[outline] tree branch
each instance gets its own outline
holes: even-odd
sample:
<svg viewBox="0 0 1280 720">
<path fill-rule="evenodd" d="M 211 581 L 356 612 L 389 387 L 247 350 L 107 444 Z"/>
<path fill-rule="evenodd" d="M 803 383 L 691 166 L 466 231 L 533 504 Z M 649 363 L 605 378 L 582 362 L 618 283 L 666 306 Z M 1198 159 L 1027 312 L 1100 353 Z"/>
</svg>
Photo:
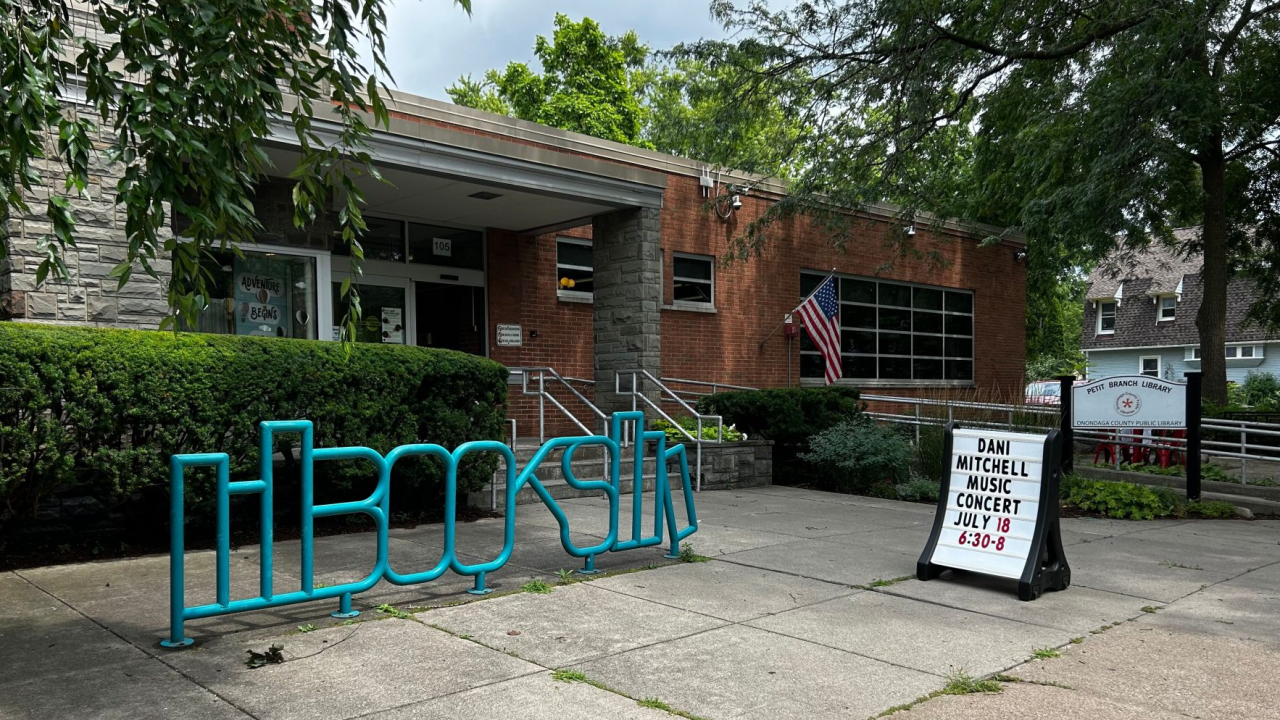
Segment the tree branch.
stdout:
<svg viewBox="0 0 1280 720">
<path fill-rule="evenodd" d="M 1212 77 L 1216 80 L 1220 78 L 1225 65 L 1226 58 L 1234 48 L 1243 32 L 1252 21 L 1258 17 L 1280 10 L 1280 0 L 1253 11 L 1253 0 L 1247 0 L 1239 17 L 1223 41 L 1214 60 L 1213 66 Z"/>
<path fill-rule="evenodd" d="M 1013 61 L 1030 60 L 1054 60 L 1068 58 L 1086 49 L 1094 43 L 1126 31 L 1146 21 L 1152 14 L 1148 11 L 1120 22 L 1100 28 L 1074 43 L 1061 47 L 1042 50 L 1018 50 L 1001 48 L 970 38 L 959 35 L 934 22 L 930 22 L 930 26 L 945 39 L 961 46 L 980 51 L 985 54 L 1006 58 Z"/>
</svg>

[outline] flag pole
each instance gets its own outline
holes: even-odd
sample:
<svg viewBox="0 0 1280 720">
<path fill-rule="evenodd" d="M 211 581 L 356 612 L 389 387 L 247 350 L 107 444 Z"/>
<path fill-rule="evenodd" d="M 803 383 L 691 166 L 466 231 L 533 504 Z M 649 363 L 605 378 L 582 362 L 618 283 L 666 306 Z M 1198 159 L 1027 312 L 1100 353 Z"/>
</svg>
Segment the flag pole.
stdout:
<svg viewBox="0 0 1280 720">
<path fill-rule="evenodd" d="M 811 299 L 816 292 L 829 280 L 833 277 L 837 270 L 833 267 L 826 278 L 815 287 L 813 291 L 807 296 L 791 311 L 786 314 L 783 321 L 776 325 L 766 338 L 759 343 L 758 350 L 762 350 L 766 344 L 786 322 L 787 318 L 791 317 L 798 309 Z"/>
</svg>

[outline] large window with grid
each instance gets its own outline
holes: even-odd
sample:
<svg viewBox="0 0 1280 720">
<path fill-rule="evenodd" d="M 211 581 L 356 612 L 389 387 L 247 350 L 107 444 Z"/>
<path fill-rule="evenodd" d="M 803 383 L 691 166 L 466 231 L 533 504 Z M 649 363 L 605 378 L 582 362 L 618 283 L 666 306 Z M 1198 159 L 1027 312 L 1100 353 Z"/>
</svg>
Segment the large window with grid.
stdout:
<svg viewBox="0 0 1280 720">
<path fill-rule="evenodd" d="M 972 292 L 864 278 L 838 276 L 839 315 L 844 379 L 855 382 L 869 380 L 900 383 L 973 382 L 974 302 Z M 805 332 L 801 332 L 801 374 L 803 378 L 823 378 L 825 361 Z M 821 273 L 801 272 L 800 298 L 807 297 L 827 276 Z"/>
</svg>

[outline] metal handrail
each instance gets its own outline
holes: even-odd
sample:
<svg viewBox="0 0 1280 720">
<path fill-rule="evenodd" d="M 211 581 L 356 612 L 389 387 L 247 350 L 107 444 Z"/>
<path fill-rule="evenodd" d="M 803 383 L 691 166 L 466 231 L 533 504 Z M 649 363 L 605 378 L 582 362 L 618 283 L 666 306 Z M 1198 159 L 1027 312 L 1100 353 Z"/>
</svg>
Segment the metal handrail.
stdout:
<svg viewBox="0 0 1280 720">
<path fill-rule="evenodd" d="M 986 403 L 956 400 L 952 401 L 865 394 L 861 394 L 860 399 L 867 401 L 924 406 L 933 406 L 955 408 L 990 410 L 1005 412 L 1028 412 L 1033 414 L 1060 415 L 1060 410 L 1055 407 L 1051 407 L 1032 405 L 1018 405 L 998 403 Z"/>
<path fill-rule="evenodd" d="M 590 410 L 596 418 L 604 423 L 608 422 L 609 416 L 602 411 L 589 399 L 570 383 L 575 382 L 594 385 L 594 381 L 562 376 L 551 367 L 512 367 L 508 369 L 513 374 L 521 374 L 521 391 L 524 396 L 539 397 L 539 443 L 545 443 L 545 405 L 548 401 L 580 429 L 584 435 L 596 434 L 563 405 L 547 388 L 547 379 L 549 375 L 553 383 L 559 383 Z M 530 389 L 530 378 L 536 374 L 537 383 L 535 391 Z"/>
<path fill-rule="evenodd" d="M 619 395 L 631 395 L 633 404 L 633 411 L 638 410 L 638 401 L 642 401 L 661 416 L 684 437 L 695 444 L 696 452 L 696 490 L 700 492 L 702 471 L 702 444 L 709 442 L 719 444 L 723 442 L 723 416 L 702 414 L 681 398 L 658 378 L 648 371 L 637 369 L 620 371 L 615 374 L 615 393 Z M 660 407 L 660 403 L 666 395 L 688 413 L 693 416 L 697 423 L 696 436 L 681 426 L 676 420 Z M 659 402 L 654 402 L 641 391 L 641 380 L 651 382 L 659 392 Z M 717 427 L 716 440 L 702 439 L 703 421 L 714 421 Z M 625 392 L 622 388 L 621 379 L 625 375 L 631 375 L 631 390 Z"/>
<path fill-rule="evenodd" d="M 692 385 L 702 387 L 711 387 L 710 393 L 688 391 L 686 394 L 702 397 L 714 394 L 720 389 L 725 389 L 745 391 L 753 391 L 759 388 L 715 382 L 696 381 L 678 378 L 661 377 L 660 381 L 667 384 L 679 384 Z"/>
</svg>

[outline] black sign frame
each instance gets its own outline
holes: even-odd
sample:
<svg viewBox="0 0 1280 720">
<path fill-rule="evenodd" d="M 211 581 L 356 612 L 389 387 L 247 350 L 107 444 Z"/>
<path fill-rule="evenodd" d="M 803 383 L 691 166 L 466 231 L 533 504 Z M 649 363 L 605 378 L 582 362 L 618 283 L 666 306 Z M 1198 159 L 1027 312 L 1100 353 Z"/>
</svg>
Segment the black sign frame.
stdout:
<svg viewBox="0 0 1280 720">
<path fill-rule="evenodd" d="M 1020 600 L 1031 601 L 1040 597 L 1044 591 L 1064 591 L 1070 584 L 1070 568 L 1063 549 L 1060 525 L 1060 485 L 1063 438 L 1059 430 L 1053 429 L 1046 436 L 1041 467 L 1040 492 L 1035 526 L 1025 564 L 1018 582 L 1018 596 Z M 970 572 L 933 563 L 932 559 L 944 524 L 950 497 L 950 488 L 953 463 L 954 431 L 962 427 L 955 421 L 946 424 L 944 446 L 946 466 L 940 481 L 940 494 L 931 533 L 917 565 L 917 578 L 926 581 L 938 578 L 946 571 Z"/>
</svg>

